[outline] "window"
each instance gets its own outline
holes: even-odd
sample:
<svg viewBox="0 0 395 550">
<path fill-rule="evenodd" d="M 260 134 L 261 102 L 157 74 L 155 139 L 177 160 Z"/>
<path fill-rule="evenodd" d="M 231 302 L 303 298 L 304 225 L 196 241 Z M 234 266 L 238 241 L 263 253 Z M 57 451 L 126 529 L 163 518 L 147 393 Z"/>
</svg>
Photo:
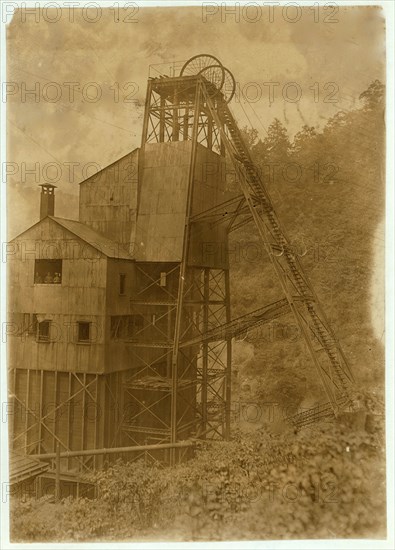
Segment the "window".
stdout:
<svg viewBox="0 0 395 550">
<path fill-rule="evenodd" d="M 40 259 L 35 261 L 34 284 L 61 284 L 62 280 L 62 260 L 56 260 Z"/>
<path fill-rule="evenodd" d="M 119 276 L 119 294 L 121 295 L 125 295 L 126 285 L 126 274 L 122 273 Z"/>
<path fill-rule="evenodd" d="M 38 341 L 41 342 L 49 342 L 50 338 L 50 321 L 46 320 L 45 320 L 38 323 Z"/>
<path fill-rule="evenodd" d="M 138 333 L 143 329 L 144 323 L 142 315 L 126 315 L 122 316 L 111 316 L 111 339 L 116 340 L 128 340 L 138 335 Z"/>
<path fill-rule="evenodd" d="M 167 276 L 166 272 L 161 272 L 160 275 L 160 285 L 161 287 L 165 287 L 167 283 L 166 279 L 167 277 L 165 276 Z"/>
<path fill-rule="evenodd" d="M 85 343 L 90 343 L 90 323 L 88 322 L 78 322 L 78 342 Z"/>
</svg>

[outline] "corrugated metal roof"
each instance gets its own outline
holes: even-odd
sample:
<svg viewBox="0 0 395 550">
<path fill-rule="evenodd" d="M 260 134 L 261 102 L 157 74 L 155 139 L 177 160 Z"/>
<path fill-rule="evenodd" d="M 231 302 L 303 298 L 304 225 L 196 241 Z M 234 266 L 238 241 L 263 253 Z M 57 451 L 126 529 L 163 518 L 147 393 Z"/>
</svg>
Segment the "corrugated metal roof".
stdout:
<svg viewBox="0 0 395 550">
<path fill-rule="evenodd" d="M 40 461 L 39 460 L 25 455 L 21 455 L 10 450 L 9 456 L 10 468 L 10 483 L 13 484 L 19 483 L 35 477 L 47 471 L 50 465 L 48 463 Z"/>
<path fill-rule="evenodd" d="M 133 258 L 122 248 L 120 244 L 98 233 L 88 226 L 78 221 L 50 216 L 48 217 L 69 231 L 101 252 L 108 257 L 122 259 L 132 260 Z"/>
</svg>

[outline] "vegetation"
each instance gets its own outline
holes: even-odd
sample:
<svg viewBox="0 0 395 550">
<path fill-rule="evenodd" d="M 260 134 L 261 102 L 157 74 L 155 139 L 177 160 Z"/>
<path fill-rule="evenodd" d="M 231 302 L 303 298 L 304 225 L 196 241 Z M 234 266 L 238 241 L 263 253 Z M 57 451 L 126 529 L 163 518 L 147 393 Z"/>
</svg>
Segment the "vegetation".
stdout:
<svg viewBox="0 0 395 550">
<path fill-rule="evenodd" d="M 372 283 L 384 245 L 384 235 L 376 231 L 384 216 L 385 185 L 384 176 L 384 86 L 376 80 L 360 96 L 361 107 L 347 112 L 341 111 L 332 117 L 321 132 L 305 125 L 290 141 L 286 128 L 276 118 L 269 127 L 266 138 L 260 141 L 255 130 L 245 129 L 255 162 L 260 169 L 278 214 L 311 280 L 362 388 L 370 388 L 382 393 L 383 383 L 383 348 L 372 326 Z M 295 408 L 306 399 L 321 400 L 320 389 L 314 382 L 314 371 L 292 318 L 284 317 L 270 327 L 251 332 L 241 345 L 252 343 L 255 352 L 246 364 L 238 365 L 240 380 L 258 380 L 261 395 L 271 399 L 274 394 L 285 403 L 293 402 Z M 237 316 L 282 297 L 273 268 L 264 253 L 255 232 L 248 225 L 232 235 L 231 249 L 239 253 L 230 255 L 233 304 L 233 314 Z M 384 274 L 380 283 L 384 286 Z"/>
<path fill-rule="evenodd" d="M 371 433 L 353 430 L 337 425 L 322 425 L 294 434 L 284 433 L 276 435 L 258 431 L 249 435 L 236 433 L 233 441 L 202 445 L 195 458 L 172 468 L 162 468 L 142 462 L 130 463 L 118 462 L 107 470 L 98 472 L 94 477 L 98 487 L 98 497 L 94 499 L 65 500 L 58 505 L 34 501 L 14 501 L 12 513 L 12 532 L 14 541 L 146 540 L 156 538 L 163 540 L 213 540 L 232 539 L 385 537 L 383 522 L 385 515 L 385 474 L 383 468 L 382 432 L 378 428 Z"/>
</svg>

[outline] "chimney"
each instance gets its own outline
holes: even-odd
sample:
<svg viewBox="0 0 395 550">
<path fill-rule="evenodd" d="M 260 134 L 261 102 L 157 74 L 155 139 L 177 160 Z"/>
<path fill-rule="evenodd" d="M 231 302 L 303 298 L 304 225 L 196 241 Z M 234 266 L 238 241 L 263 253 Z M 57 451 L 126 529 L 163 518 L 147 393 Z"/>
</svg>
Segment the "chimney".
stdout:
<svg viewBox="0 0 395 550">
<path fill-rule="evenodd" d="M 49 184 L 40 184 L 42 189 L 40 199 L 40 220 L 48 216 L 54 216 L 55 196 L 54 191 L 56 186 Z"/>
</svg>

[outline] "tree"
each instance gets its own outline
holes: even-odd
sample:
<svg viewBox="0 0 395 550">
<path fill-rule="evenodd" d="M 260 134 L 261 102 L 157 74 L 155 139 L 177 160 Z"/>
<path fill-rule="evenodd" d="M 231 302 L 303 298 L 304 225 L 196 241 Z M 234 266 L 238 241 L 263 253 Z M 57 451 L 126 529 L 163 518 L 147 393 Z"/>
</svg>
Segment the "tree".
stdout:
<svg viewBox="0 0 395 550">
<path fill-rule="evenodd" d="M 308 125 L 304 125 L 300 131 L 295 134 L 294 140 L 292 144 L 292 151 L 295 153 L 299 153 L 305 151 L 307 149 L 311 150 L 314 146 L 316 142 L 318 136 L 317 132 L 314 127 L 309 127 Z"/>
<path fill-rule="evenodd" d="M 376 80 L 372 82 L 366 90 L 360 94 L 359 98 L 364 104 L 364 108 L 367 110 L 372 110 L 376 108 L 382 104 L 384 99 L 385 91 L 385 87 L 380 81 L 376 79 Z"/>
<path fill-rule="evenodd" d="M 275 118 L 268 128 L 268 135 L 263 141 L 263 152 L 266 152 L 268 159 L 266 160 L 286 162 L 291 146 L 287 130 L 278 118 Z"/>
<path fill-rule="evenodd" d="M 241 129 L 241 133 L 248 148 L 251 149 L 256 145 L 258 137 L 258 132 L 257 130 L 253 128 L 249 128 L 245 126 Z"/>
</svg>

